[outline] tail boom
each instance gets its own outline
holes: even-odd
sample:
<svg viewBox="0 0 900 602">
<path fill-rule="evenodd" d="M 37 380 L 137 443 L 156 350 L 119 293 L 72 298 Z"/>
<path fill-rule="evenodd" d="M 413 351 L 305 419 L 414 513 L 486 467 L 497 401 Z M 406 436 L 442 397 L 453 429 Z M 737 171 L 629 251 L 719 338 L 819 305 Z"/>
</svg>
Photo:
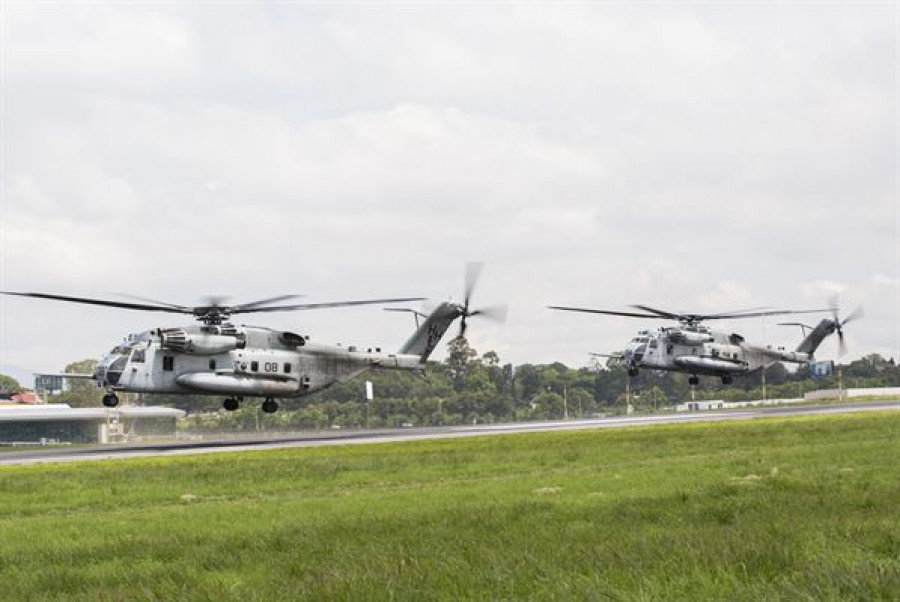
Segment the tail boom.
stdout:
<svg viewBox="0 0 900 602">
<path fill-rule="evenodd" d="M 836 320 L 826 318 L 821 320 L 817 326 L 806 336 L 796 349 L 796 353 L 801 354 L 806 354 L 811 361 L 814 354 L 825 338 L 836 332 L 837 328 L 837 324 Z"/>
</svg>

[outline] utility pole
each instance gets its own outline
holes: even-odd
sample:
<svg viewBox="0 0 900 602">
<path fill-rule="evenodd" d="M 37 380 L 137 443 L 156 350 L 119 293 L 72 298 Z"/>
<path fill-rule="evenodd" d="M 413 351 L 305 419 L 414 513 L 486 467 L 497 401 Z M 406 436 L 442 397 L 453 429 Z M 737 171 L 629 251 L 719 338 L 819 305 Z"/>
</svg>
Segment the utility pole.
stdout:
<svg viewBox="0 0 900 602">
<path fill-rule="evenodd" d="M 839 402 L 843 402 L 843 391 L 842 374 L 842 370 L 839 366 L 838 371 L 838 385 L 839 399 L 838 397 Z"/>
<path fill-rule="evenodd" d="M 631 400 L 630 389 L 630 377 L 626 376 L 626 414 L 631 414 L 633 411 Z"/>
<path fill-rule="evenodd" d="M 763 401 L 767 400 L 766 379 L 766 367 L 767 366 L 763 365 L 761 374 L 762 380 L 762 391 Z"/>
<path fill-rule="evenodd" d="M 564 419 L 566 420 L 568 419 L 567 396 L 567 387 L 565 383 L 563 385 L 563 391 L 564 413 Z"/>
</svg>

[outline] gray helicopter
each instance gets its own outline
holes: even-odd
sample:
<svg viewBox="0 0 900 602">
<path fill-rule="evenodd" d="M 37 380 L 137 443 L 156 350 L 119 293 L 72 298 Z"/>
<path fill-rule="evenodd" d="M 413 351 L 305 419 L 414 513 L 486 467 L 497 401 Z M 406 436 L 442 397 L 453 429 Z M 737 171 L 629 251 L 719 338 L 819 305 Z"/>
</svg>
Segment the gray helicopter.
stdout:
<svg viewBox="0 0 900 602">
<path fill-rule="evenodd" d="M 678 322 L 677 326 L 661 327 L 654 331 L 642 329 L 627 345 L 623 353 L 610 355 L 594 354 L 599 356 L 615 358 L 627 368 L 629 376 L 636 377 L 641 369 L 689 373 L 689 385 L 699 385 L 699 375 L 719 377 L 723 384 L 732 384 L 734 376 L 751 374 L 777 362 L 808 364 L 815 361 L 814 353 L 827 336 L 838 333 L 842 354 L 844 349 L 843 326 L 862 316 L 862 309 L 858 308 L 844 319 L 840 320 L 836 303 L 828 309 L 812 310 L 747 310 L 714 314 L 682 314 L 665 311 L 642 305 L 632 305 L 644 313 L 557 306 L 549 306 L 549 309 L 629 317 L 672 320 Z M 711 320 L 738 319 L 793 314 L 830 312 L 833 318 L 824 318 L 814 327 L 793 323 L 804 327 L 804 337 L 795 350 L 748 344 L 740 334 L 713 330 L 702 323 Z"/>
<path fill-rule="evenodd" d="M 256 326 L 235 325 L 228 320 L 237 314 L 305 310 L 413 301 L 424 298 L 403 298 L 288 305 L 271 305 L 295 297 L 290 295 L 237 305 L 222 305 L 219 299 L 195 308 L 142 299 L 142 304 L 38 293 L 6 292 L 2 294 L 137 310 L 193 315 L 200 324 L 176 327 L 156 328 L 128 336 L 100 359 L 93 374 L 59 376 L 94 380 L 107 391 L 102 398 L 103 406 L 114 407 L 120 402 L 116 392 L 195 394 L 225 396 L 223 406 L 228 412 L 238 409 L 244 398 L 263 398 L 262 410 L 269 414 L 278 410 L 277 398 L 299 398 L 352 378 L 369 369 L 424 371 L 429 357 L 453 322 L 461 317 L 460 336 L 465 334 L 468 318 L 476 316 L 498 317 L 492 309 L 470 310 L 470 300 L 480 272 L 480 264 L 468 264 L 463 304 L 443 302 L 431 313 L 397 352 L 315 343 L 306 335 Z"/>
</svg>

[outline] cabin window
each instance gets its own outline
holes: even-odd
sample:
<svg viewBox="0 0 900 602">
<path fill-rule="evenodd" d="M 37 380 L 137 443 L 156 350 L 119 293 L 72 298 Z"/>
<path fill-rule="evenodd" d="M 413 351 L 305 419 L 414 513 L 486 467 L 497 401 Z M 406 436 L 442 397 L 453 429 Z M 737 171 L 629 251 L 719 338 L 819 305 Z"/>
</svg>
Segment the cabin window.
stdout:
<svg viewBox="0 0 900 602">
<path fill-rule="evenodd" d="M 259 366 L 258 361 L 251 361 L 250 366 L 252 372 L 257 372 Z"/>
<path fill-rule="evenodd" d="M 209 366 L 209 370 L 216 370 L 216 360 L 214 359 L 210 359 L 208 364 Z"/>
<path fill-rule="evenodd" d="M 650 348 L 652 349 L 656 349 L 658 345 L 658 343 L 657 339 L 651 339 L 649 345 Z"/>
<path fill-rule="evenodd" d="M 291 364 L 286 362 L 283 366 L 284 372 L 286 374 L 290 373 L 291 371 Z"/>
<path fill-rule="evenodd" d="M 139 349 L 135 349 L 132 354 L 131 361 L 134 363 L 145 363 L 145 349 L 141 348 Z"/>
<path fill-rule="evenodd" d="M 163 371 L 174 371 L 174 356 L 163 356 Z"/>
</svg>

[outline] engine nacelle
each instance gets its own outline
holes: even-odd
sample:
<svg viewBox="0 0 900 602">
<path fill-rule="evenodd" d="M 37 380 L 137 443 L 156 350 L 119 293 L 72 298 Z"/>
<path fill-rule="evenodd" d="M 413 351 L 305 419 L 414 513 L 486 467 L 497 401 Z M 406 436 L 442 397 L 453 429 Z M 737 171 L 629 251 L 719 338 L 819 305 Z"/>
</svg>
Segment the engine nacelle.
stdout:
<svg viewBox="0 0 900 602">
<path fill-rule="evenodd" d="M 707 333 L 685 330 L 671 330 L 666 334 L 670 342 L 677 344 L 691 346 L 698 346 L 713 341 L 713 337 Z"/>
<path fill-rule="evenodd" d="M 237 336 L 232 336 L 216 334 L 194 333 L 189 333 L 182 328 L 160 330 L 161 347 L 177 352 L 196 355 L 215 355 L 229 352 L 243 346 L 243 341 Z"/>
</svg>

